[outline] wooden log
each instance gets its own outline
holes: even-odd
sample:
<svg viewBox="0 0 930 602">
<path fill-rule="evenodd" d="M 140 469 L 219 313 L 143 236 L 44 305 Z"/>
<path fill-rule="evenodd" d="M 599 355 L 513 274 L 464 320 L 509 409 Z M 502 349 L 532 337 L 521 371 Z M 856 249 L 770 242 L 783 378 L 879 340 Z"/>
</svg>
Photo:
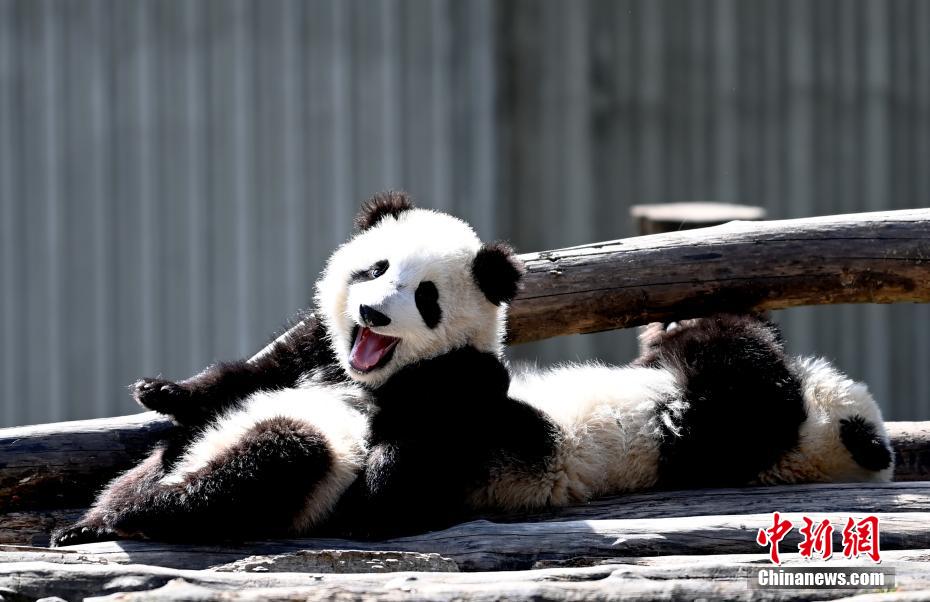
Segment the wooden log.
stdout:
<svg viewBox="0 0 930 602">
<path fill-rule="evenodd" d="M 82 516 L 85 509 L 74 509 L 46 510 L 38 510 L 4 513 L 0 515 L 0 546 L 10 544 L 36 546 L 48 546 L 50 539 L 50 533 L 57 528 L 66 526 L 75 522 Z"/>
<path fill-rule="evenodd" d="M 238 546 L 190 545 L 137 541 L 104 542 L 68 548 L 111 563 L 136 563 L 173 568 L 205 569 L 235 562 L 251 556 L 288 554 L 304 550 L 349 550 L 433 553 L 452 560 L 464 571 L 517 570 L 530 568 L 538 561 L 565 560 L 577 557 L 651 556 L 677 554 L 732 553 L 754 553 L 760 551 L 755 539 L 758 529 L 772 527 L 772 514 L 721 515 L 669 518 L 584 520 L 512 523 L 497 523 L 484 520 L 471 521 L 440 531 L 377 542 L 354 541 L 338 539 L 303 539 L 254 542 Z M 930 548 L 929 513 L 925 512 L 872 513 L 881 520 L 881 542 L 883 550 L 918 549 Z M 805 510 L 804 514 L 820 520 L 828 518 L 833 525 L 844 525 L 849 516 L 862 518 L 864 513 Z M 797 549 L 800 537 L 796 528 L 785 537 L 782 546 L 784 550 Z M 802 524 L 802 513 L 783 513 L 784 517 L 798 525 Z M 842 528 L 836 528 L 834 549 L 842 549 L 840 537 Z M 773 500 L 772 509 L 779 509 L 778 500 Z"/>
<path fill-rule="evenodd" d="M 646 204 L 634 205 L 629 210 L 638 234 L 645 235 L 681 231 L 714 226 L 738 220 L 747 221 L 756 221 L 765 219 L 766 213 L 763 207 L 724 203 L 702 202 L 684 202 L 678 203 Z"/>
<path fill-rule="evenodd" d="M 511 308 L 508 321 L 510 343 L 520 343 L 569 334 L 593 332 L 698 316 L 719 311 L 773 310 L 804 305 L 846 303 L 930 302 L 930 208 L 765 222 L 737 222 L 715 227 L 591 244 L 522 256 L 528 268 L 523 287 Z"/>
<path fill-rule="evenodd" d="M 475 600 L 650 600 L 654 599 L 687 600 L 698 598 L 753 600 L 815 600 L 844 598 L 864 590 L 752 590 L 748 580 L 771 566 L 763 555 L 715 555 L 661 559 L 619 558 L 608 564 L 586 567 L 548 568 L 514 572 L 354 574 L 286 573 L 240 573 L 175 569 L 138 565 L 64 564 L 39 561 L 0 563 L 0 595 L 9 594 L 12 599 L 34 599 L 48 595 L 68 599 L 119 600 L 280 600 L 381 599 L 443 601 L 464 599 Z M 894 567 L 898 592 L 930 590 L 930 578 L 925 563 L 926 551 L 885 552 L 882 568 Z M 785 553 L 785 566 L 820 565 Z M 870 568 L 870 562 L 844 561 L 843 565 Z"/>
<path fill-rule="evenodd" d="M 482 518 L 502 523 L 525 522 L 679 517 L 768 513 L 777 510 L 781 512 L 829 512 L 837 509 L 864 514 L 879 512 L 930 512 L 930 482 L 906 482 L 908 483 L 810 484 L 736 488 L 647 492 L 601 498 L 585 504 L 532 513 L 489 515 Z M 69 523 L 79 514 L 80 510 L 22 512 L 0 515 L 0 544 L 43 546 L 48 544 L 50 530 Z"/>
<path fill-rule="evenodd" d="M 67 422 L 0 429 L 0 499 L 0 512 L 5 513 L 23 509 L 76 507 L 88 504 L 103 485 L 121 471 L 129 468 L 146 455 L 154 444 L 171 428 L 171 422 L 151 412 L 121 417 Z"/>
</svg>

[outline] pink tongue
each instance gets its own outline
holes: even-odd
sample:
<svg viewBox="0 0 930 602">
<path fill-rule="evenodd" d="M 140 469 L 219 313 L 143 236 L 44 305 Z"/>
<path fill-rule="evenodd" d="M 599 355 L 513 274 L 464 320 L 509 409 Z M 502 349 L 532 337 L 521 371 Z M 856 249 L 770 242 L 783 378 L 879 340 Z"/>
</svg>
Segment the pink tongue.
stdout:
<svg viewBox="0 0 930 602">
<path fill-rule="evenodd" d="M 361 328 L 354 342 L 350 355 L 350 362 L 352 367 L 360 371 L 368 371 L 375 367 L 399 339 L 377 334 L 366 328 Z"/>
</svg>

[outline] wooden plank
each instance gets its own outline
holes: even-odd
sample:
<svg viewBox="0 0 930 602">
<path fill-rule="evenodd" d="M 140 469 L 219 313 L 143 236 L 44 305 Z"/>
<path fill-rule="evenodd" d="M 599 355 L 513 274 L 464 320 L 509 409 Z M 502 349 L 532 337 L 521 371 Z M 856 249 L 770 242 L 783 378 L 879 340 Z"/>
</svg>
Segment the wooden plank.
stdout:
<svg viewBox="0 0 930 602">
<path fill-rule="evenodd" d="M 585 504 L 536 512 L 489 515 L 485 517 L 499 523 L 650 518 L 663 518 L 742 514 L 747 513 L 761 514 L 774 511 L 787 512 L 829 513 L 835 510 L 865 514 L 880 512 L 930 512 L 930 482 L 902 482 L 887 484 L 808 484 L 784 486 L 648 492 L 601 498 Z M 50 531 L 72 523 L 80 513 L 80 509 L 13 512 L 0 516 L 0 544 L 48 545 Z"/>
<path fill-rule="evenodd" d="M 463 571 L 520 570 L 531 568 L 536 561 L 565 560 L 577 557 L 653 556 L 716 553 L 738 554 L 760 552 L 756 537 L 757 532 L 772 525 L 772 513 L 668 518 L 576 520 L 544 522 L 498 523 L 483 520 L 468 522 L 440 531 L 376 542 L 335 539 L 302 539 L 253 542 L 238 546 L 206 545 L 135 541 L 104 542 L 67 547 L 111 563 L 134 563 L 173 568 L 203 569 L 223 565 L 254 555 L 282 554 L 302 550 L 356 550 L 434 553 L 454 560 Z M 882 550 L 930 549 L 930 533 L 926 528 L 930 512 L 887 513 L 870 513 L 879 519 Z M 834 511 L 819 513 L 781 513 L 782 518 L 801 526 L 803 514 L 838 526 L 834 532 L 834 549 L 842 550 L 842 527 L 849 517 L 861 519 L 863 514 Z M 796 549 L 802 538 L 797 528 L 789 532 L 780 545 L 786 551 Z"/>
<path fill-rule="evenodd" d="M 918 49 L 914 54 L 915 66 L 915 84 L 916 96 L 915 103 L 916 121 L 907 127 L 913 129 L 913 154 L 915 165 L 915 200 L 930 199 L 930 169 L 925 169 L 930 163 L 930 37 L 923 34 L 930 29 L 930 2 L 915 2 L 915 15 L 910 24 L 911 37 Z M 925 403 L 930 397 L 930 370 L 919 369 L 923 366 L 930 366 L 930 304 L 911 307 L 899 318 L 911 326 L 910 334 L 914 347 L 913 357 L 907 362 L 910 367 L 909 383 L 913 383 L 909 396 L 913 401 L 905 408 L 912 418 L 923 418 L 919 412 L 927 410 Z M 924 404 L 920 405 L 920 400 L 924 400 Z"/>
<path fill-rule="evenodd" d="M 188 195 L 192 148 L 186 143 L 193 125 L 187 122 L 185 79 L 186 59 L 190 54 L 185 47 L 183 4 L 178 3 L 153 3 L 151 16 L 154 24 L 154 44 L 156 52 L 151 73 L 155 106 L 156 128 L 153 134 L 157 141 L 154 158 L 156 178 L 156 210 L 153 227 L 158 233 L 156 304 L 159 324 L 173 324 L 172 328 L 162 330 L 165 354 L 158 360 L 160 374 L 171 375 L 183 373 L 193 364 L 188 343 L 189 334 L 197 329 L 190 319 L 189 302 L 192 250 L 188 230 L 190 205 Z"/>
<path fill-rule="evenodd" d="M 863 63 L 865 86 L 863 114 L 865 129 L 863 140 L 863 159 L 860 174 L 863 193 L 868 203 L 882 203 L 883 196 L 891 190 L 891 148 L 890 123 L 891 107 L 890 56 L 889 47 L 892 38 L 888 21 L 890 4 L 879 1 L 864 2 Z M 865 308 L 864 337 L 869 343 L 863 346 L 866 368 L 863 375 L 877 399 L 891 399 L 890 364 L 892 342 L 888 307 L 870 306 Z"/>
<path fill-rule="evenodd" d="M 805 0 L 789 0 L 786 5 L 786 80 L 783 102 L 786 107 L 785 126 L 786 147 L 785 152 L 785 202 L 784 217 L 798 218 L 808 216 L 817 197 L 814 190 L 816 164 L 813 159 L 815 123 L 814 49 L 815 37 L 811 15 L 813 6 Z M 809 354 L 814 348 L 814 317 L 809 309 L 796 309 L 781 315 L 780 320 L 785 328 L 786 338 L 793 349 Z"/>
<path fill-rule="evenodd" d="M 48 1 L 20 4 L 21 20 L 19 25 L 22 46 L 20 70 L 21 94 L 20 116 L 22 132 L 19 143 L 22 215 L 18 228 L 28 234 L 19 240 L 26 267 L 17 273 L 20 278 L 15 287 L 24 300 L 18 319 L 26 325 L 18 334 L 18 351 L 23 359 L 20 368 L 24 376 L 19 399 L 36 399 L 30 403 L 21 403 L 20 420 L 28 424 L 47 416 L 60 416 L 63 391 L 64 345 L 71 341 L 60 338 L 63 307 L 60 284 L 67 271 L 62 264 L 63 247 L 62 210 L 59 194 L 64 176 L 60 156 L 63 143 L 60 109 L 64 95 L 59 58 L 63 25 L 59 12 L 63 9 Z M 93 378 L 86 378 L 71 387 L 86 394 L 84 383 L 93 383 Z M 81 303 L 73 294 L 67 307 Z"/>
<path fill-rule="evenodd" d="M 152 19 L 154 4 L 148 3 L 129 13 L 130 41 L 129 50 L 133 59 L 128 67 L 132 105 L 127 111 L 141 134 L 129 147 L 133 149 L 133 181 L 137 186 L 128 197 L 138 204 L 137 221 L 129 228 L 136 234 L 139 257 L 138 265 L 129 267 L 137 272 L 138 298 L 140 313 L 136 328 L 138 348 L 137 353 L 143 367 L 157 370 L 163 356 L 164 339 L 160 331 L 161 323 L 158 314 L 157 293 L 160 282 L 158 277 L 159 231 L 157 227 L 158 201 L 157 154 L 158 146 L 155 93 L 153 84 L 156 56 Z M 222 314 L 225 304 L 214 303 L 214 312 Z"/>
<path fill-rule="evenodd" d="M 467 573 L 309 574 L 305 573 L 233 573 L 213 571 L 176 570 L 141 566 L 58 564 L 43 562 L 25 562 L 0 565 L 0 586 L 32 599 L 50 594 L 70 599 L 96 595 L 92 600 L 173 600 L 177 599 L 216 600 L 286 600 L 377 599 L 438 601 L 457 600 L 644 600 L 738 599 L 743 600 L 815 600 L 844 598 L 856 594 L 858 590 L 753 590 L 747 580 L 766 565 L 759 556 L 736 557 L 721 555 L 673 559 L 658 565 L 635 557 L 600 566 L 573 568 L 550 568 L 519 572 Z M 908 552 L 893 560 L 899 592 L 916 592 L 930 588 L 930 580 L 921 561 L 910 560 L 917 555 Z M 868 566 L 858 561 L 852 566 Z M 789 564 L 800 564 L 792 557 Z"/>
<path fill-rule="evenodd" d="M 17 43 L 18 17 L 18 5 L 11 2 L 0 3 L 0 286 L 5 292 L 0 298 L 0 323 L 4 336 L 0 337 L 0 394 L 6 401 L 0 409 L 1 425 L 15 425 L 19 412 L 18 404 L 11 401 L 22 398 L 20 387 L 23 371 L 20 345 L 23 337 L 20 333 L 23 297 L 9 292 L 16 290 L 20 278 L 18 272 L 24 268 L 25 261 L 21 257 L 22 244 L 20 238 L 25 233 L 19 225 L 23 208 L 20 199 L 20 126 L 17 113 L 22 86 L 15 85 L 20 68 L 20 49 Z"/>
<path fill-rule="evenodd" d="M 499 160 L 498 131 L 502 124 L 498 123 L 496 70 L 494 60 L 496 45 L 495 0 L 475 0 L 466 3 L 454 2 L 449 5 L 449 78 L 449 132 L 451 165 L 448 169 L 450 193 L 453 197 L 453 212 L 472 224 L 482 239 L 493 239 L 499 235 L 496 212 L 498 205 L 496 193 Z"/>
<path fill-rule="evenodd" d="M 305 233 L 308 227 L 308 216 L 314 203 L 309 202 L 306 162 L 307 158 L 306 149 L 309 144 L 304 135 L 305 119 L 303 87 L 305 83 L 305 59 L 302 44 L 306 6 L 301 0 L 286 0 L 277 16 L 276 26 L 282 34 L 279 53 L 275 58 L 280 65 L 278 75 L 281 80 L 281 140 L 278 146 L 280 151 L 282 185 L 283 223 L 274 224 L 275 231 L 282 233 L 284 251 L 281 261 L 280 273 L 283 280 L 283 292 L 278 290 L 276 296 L 282 309 L 278 314 L 278 320 L 306 302 L 310 296 L 306 273 L 311 269 Z M 271 288 L 279 288 L 279 283 L 273 283 Z"/>
</svg>

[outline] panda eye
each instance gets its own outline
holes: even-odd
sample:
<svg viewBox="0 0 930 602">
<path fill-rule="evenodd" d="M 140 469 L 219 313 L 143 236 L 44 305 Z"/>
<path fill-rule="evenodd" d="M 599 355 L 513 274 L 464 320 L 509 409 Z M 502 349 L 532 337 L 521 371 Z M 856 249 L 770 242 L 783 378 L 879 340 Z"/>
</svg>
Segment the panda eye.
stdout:
<svg viewBox="0 0 930 602">
<path fill-rule="evenodd" d="M 353 273 L 350 278 L 350 282 L 351 284 L 368 281 L 376 279 L 384 274 L 389 267 L 389 262 L 386 260 L 380 260 L 366 269 L 359 270 Z"/>
<path fill-rule="evenodd" d="M 373 264 L 369 270 L 369 274 L 371 279 L 375 279 L 379 277 L 384 274 L 387 270 L 389 266 L 389 262 L 386 260 L 381 260 Z"/>
</svg>

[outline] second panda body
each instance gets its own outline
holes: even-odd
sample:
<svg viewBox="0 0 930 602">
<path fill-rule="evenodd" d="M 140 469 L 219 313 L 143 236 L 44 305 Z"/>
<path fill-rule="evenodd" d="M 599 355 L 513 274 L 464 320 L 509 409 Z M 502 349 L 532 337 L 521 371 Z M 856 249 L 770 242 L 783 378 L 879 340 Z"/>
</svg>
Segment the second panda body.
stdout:
<svg viewBox="0 0 930 602">
<path fill-rule="evenodd" d="M 786 357 L 774 326 L 752 316 L 721 315 L 689 322 L 664 335 L 637 363 L 622 367 L 597 364 L 569 365 L 549 370 L 533 370 L 515 373 L 509 395 L 539 410 L 554 427 L 557 442 L 545 470 L 531 475 L 504 465 L 492 469 L 489 481 L 473 493 L 472 502 L 479 507 L 530 508 L 583 502 L 599 496 L 647 489 L 732 486 L 805 482 L 890 481 L 893 470 L 893 457 L 877 406 L 864 385 L 848 379 L 824 360 Z M 743 354 L 734 354 L 734 340 L 738 340 Z"/>
</svg>

